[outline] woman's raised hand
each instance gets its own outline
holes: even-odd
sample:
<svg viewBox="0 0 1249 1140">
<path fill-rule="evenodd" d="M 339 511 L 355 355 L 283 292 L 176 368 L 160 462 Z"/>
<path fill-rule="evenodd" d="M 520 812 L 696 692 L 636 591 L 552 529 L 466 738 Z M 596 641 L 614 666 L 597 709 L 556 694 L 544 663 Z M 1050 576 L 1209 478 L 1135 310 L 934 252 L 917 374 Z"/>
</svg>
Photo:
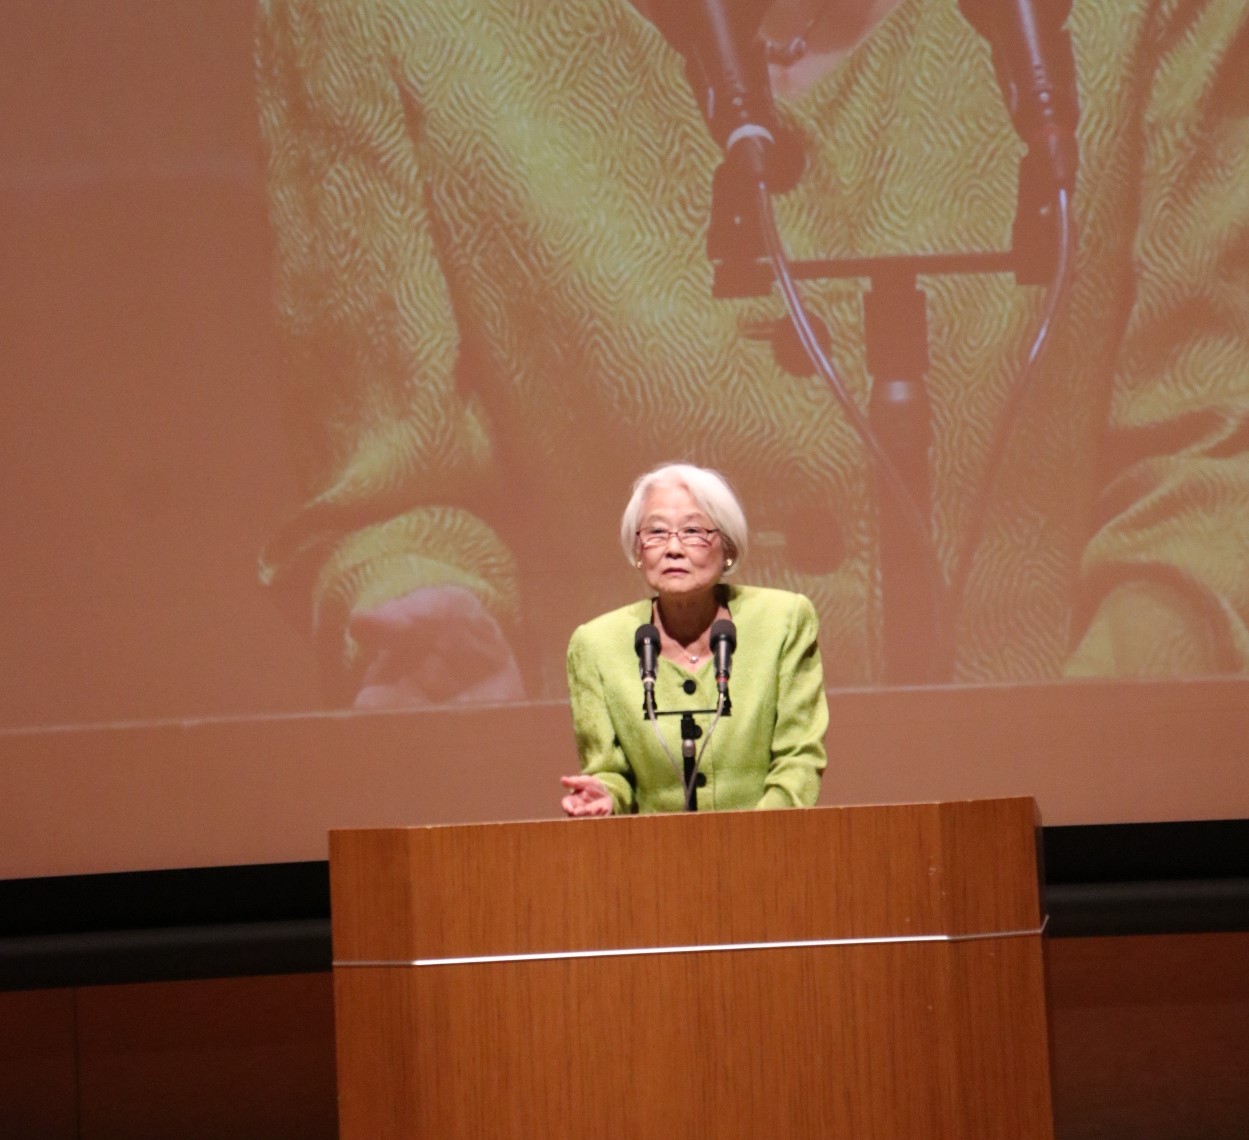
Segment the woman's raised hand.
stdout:
<svg viewBox="0 0 1249 1140">
<path fill-rule="evenodd" d="M 581 775 L 561 776 L 561 783 L 567 791 L 561 801 L 561 808 L 569 816 L 575 817 L 588 816 L 606 816 L 612 814 L 613 808 L 612 796 L 605 785 L 595 777 Z"/>
</svg>

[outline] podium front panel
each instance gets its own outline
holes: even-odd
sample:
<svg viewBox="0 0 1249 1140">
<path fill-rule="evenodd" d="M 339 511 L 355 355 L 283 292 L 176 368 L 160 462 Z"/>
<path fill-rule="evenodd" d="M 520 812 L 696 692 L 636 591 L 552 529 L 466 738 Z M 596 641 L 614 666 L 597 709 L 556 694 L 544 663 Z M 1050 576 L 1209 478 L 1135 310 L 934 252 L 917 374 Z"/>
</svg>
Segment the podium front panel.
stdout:
<svg viewBox="0 0 1249 1140">
<path fill-rule="evenodd" d="M 1034 811 L 1030 800 L 346 832 L 331 835 L 341 1136 L 346 1137 L 870 1136 L 874 1138 L 1052 1138 Z"/>
</svg>

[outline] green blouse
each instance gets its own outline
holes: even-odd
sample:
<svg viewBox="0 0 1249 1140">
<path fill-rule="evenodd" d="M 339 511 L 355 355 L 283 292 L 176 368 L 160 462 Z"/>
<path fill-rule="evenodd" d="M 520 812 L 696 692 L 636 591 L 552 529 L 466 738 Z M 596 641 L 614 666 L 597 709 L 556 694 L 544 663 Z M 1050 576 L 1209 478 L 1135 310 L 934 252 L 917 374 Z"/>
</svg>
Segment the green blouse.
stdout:
<svg viewBox="0 0 1249 1140">
<path fill-rule="evenodd" d="M 828 722 L 815 609 L 805 596 L 781 590 L 742 586 L 727 586 L 727 604 L 738 633 L 730 689 L 732 713 L 721 717 L 710 737 L 700 738 L 700 773 L 707 777 L 697 794 L 700 809 L 734 809 L 809 806 L 816 802 L 826 761 L 824 738 Z M 655 735 L 655 726 L 644 718 L 634 636 L 638 626 L 652 620 L 651 602 L 648 598 L 605 614 L 576 629 L 568 647 L 567 668 L 573 721 L 583 773 L 598 777 L 612 792 L 615 813 L 682 810 L 682 781 Z M 681 762 L 680 716 L 662 715 L 684 709 L 713 709 L 718 694 L 710 657 L 692 672 L 665 658 L 659 658 L 655 689 L 659 728 L 678 766 Z M 694 717 L 706 734 L 714 718 L 708 714 Z"/>
</svg>

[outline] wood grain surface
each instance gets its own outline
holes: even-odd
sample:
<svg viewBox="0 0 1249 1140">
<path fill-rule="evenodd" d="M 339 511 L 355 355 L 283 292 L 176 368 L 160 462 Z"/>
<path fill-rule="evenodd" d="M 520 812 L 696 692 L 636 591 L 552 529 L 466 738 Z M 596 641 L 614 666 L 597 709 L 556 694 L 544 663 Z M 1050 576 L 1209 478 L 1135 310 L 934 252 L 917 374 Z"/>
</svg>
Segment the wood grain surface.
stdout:
<svg viewBox="0 0 1249 1140">
<path fill-rule="evenodd" d="M 1034 805 L 1020 799 L 980 802 L 333 833 L 331 841 L 341 1136 L 345 1137 L 697 1137 L 1052 1138 L 1041 941 L 1036 934 L 955 942 L 899 942 L 430 966 L 350 966 L 347 962 L 833 938 L 878 938 L 1032 930 L 1039 924 Z"/>
<path fill-rule="evenodd" d="M 741 942 L 973 934 L 1034 929 L 1040 925 L 1034 806 L 1026 798 L 959 803 L 813 809 L 799 812 L 735 812 L 445 827 L 335 831 L 330 834 L 334 953 L 337 963 Z"/>
</svg>

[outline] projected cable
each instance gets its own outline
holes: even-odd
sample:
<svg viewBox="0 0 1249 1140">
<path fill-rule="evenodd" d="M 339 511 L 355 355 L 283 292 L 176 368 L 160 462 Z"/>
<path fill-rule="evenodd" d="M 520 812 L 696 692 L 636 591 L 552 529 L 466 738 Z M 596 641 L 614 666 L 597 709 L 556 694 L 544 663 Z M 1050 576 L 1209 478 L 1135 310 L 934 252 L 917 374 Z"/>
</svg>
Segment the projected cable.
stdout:
<svg viewBox="0 0 1249 1140">
<path fill-rule="evenodd" d="M 756 188 L 761 229 L 776 282 L 782 294 L 791 323 L 802 347 L 828 386 L 870 456 L 885 490 L 899 507 L 920 552 L 925 580 L 931 603 L 933 639 L 929 654 L 929 673 L 934 677 L 946 676 L 952 656 L 948 600 L 945 582 L 930 529 L 902 475 L 886 451 L 872 426 L 851 395 L 821 346 L 797 289 L 776 223 L 770 193 L 762 182 Z"/>
<path fill-rule="evenodd" d="M 1041 322 L 1022 372 L 1008 393 L 1006 404 L 993 439 L 976 495 L 965 540 L 957 559 L 949 590 L 951 628 L 961 607 L 974 556 L 981 540 L 997 475 L 1026 396 L 1033 387 L 1045 352 L 1052 340 L 1053 324 L 1074 280 L 1073 267 L 1074 223 L 1067 189 L 1059 189 L 1056 196 L 1058 228 L 1058 246 L 1054 277 L 1048 289 Z"/>
</svg>

